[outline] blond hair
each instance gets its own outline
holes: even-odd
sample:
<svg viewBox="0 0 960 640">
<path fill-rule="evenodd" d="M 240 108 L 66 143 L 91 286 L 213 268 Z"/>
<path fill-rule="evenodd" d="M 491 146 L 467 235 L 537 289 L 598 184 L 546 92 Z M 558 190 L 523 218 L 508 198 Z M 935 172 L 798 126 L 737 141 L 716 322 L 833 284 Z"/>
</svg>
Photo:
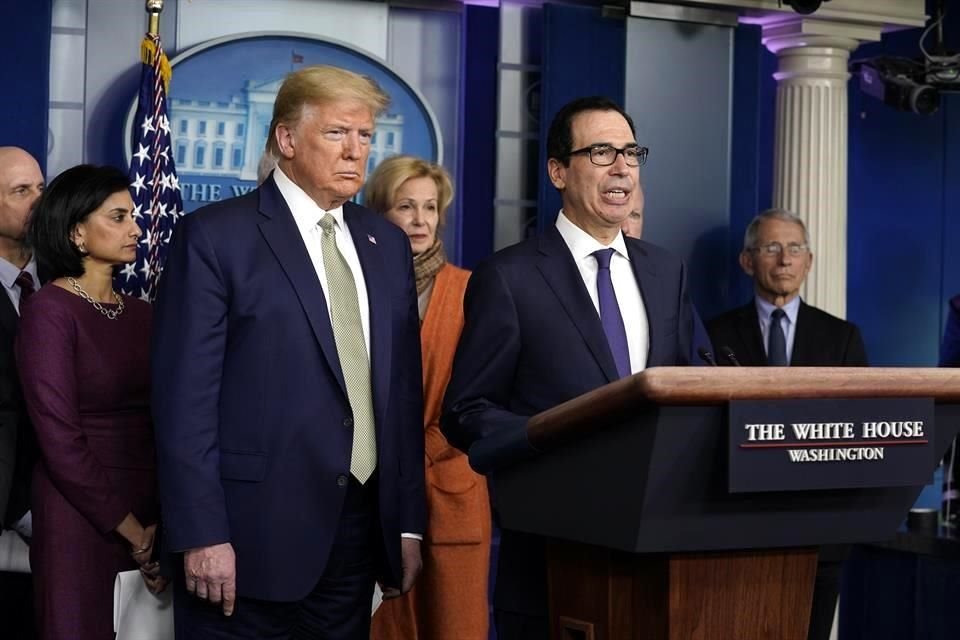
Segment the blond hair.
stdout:
<svg viewBox="0 0 960 640">
<path fill-rule="evenodd" d="M 438 196 L 439 226 L 444 224 L 447 209 L 453 200 L 453 187 L 449 174 L 442 166 L 417 157 L 406 155 L 397 155 L 380 162 L 366 184 L 364 192 L 364 205 L 379 213 L 383 214 L 393 207 L 396 194 L 402 184 L 411 179 L 428 177 L 432 179 L 436 185 Z"/>
<path fill-rule="evenodd" d="M 367 106 L 375 118 L 381 115 L 389 104 L 390 98 L 373 79 L 341 68 L 324 65 L 307 66 L 288 75 L 279 89 L 274 105 L 272 119 L 266 145 L 266 151 L 278 158 L 282 156 L 276 140 L 276 130 L 280 123 L 292 128 L 299 123 L 305 106 L 327 104 L 342 100 L 356 100 Z"/>
</svg>

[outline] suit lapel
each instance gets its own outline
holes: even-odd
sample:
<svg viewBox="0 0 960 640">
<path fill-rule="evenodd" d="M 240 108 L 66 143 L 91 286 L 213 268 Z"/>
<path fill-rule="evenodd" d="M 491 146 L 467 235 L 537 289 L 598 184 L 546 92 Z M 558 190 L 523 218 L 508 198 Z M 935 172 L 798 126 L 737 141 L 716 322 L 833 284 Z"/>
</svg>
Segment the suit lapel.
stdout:
<svg viewBox="0 0 960 640">
<path fill-rule="evenodd" d="M 618 372 L 597 312 L 584 285 L 582 276 L 562 237 L 555 227 L 551 226 L 539 238 L 539 246 L 540 258 L 538 262 L 538 269 L 578 330 L 607 379 L 612 382 L 619 378 Z"/>
<path fill-rule="evenodd" d="M 759 325 L 759 319 L 754 300 L 739 309 L 740 320 L 737 324 L 737 328 L 745 354 L 734 354 L 740 356 L 746 355 L 745 363 L 756 363 L 756 366 L 764 366 L 767 362 L 766 354 L 763 344 L 763 340 Z"/>
<path fill-rule="evenodd" d="M 809 313 L 808 305 L 801 301 L 798 311 L 796 325 L 794 329 L 794 344 L 790 362 L 792 366 L 810 366 L 817 342 L 815 322 Z"/>
<path fill-rule="evenodd" d="M 344 218 L 353 240 L 361 265 L 369 304 L 371 381 L 375 411 L 378 417 L 377 424 L 382 424 L 385 418 L 386 404 L 389 392 L 392 346 L 392 331 L 391 292 L 387 283 L 383 258 L 372 231 L 359 212 L 359 207 L 348 202 L 344 204 Z"/>
<path fill-rule="evenodd" d="M 259 223 L 261 233 L 292 284 L 326 360 L 345 396 L 347 392 L 337 352 L 323 290 L 292 214 L 271 178 L 260 187 L 260 212 L 266 219 Z"/>
</svg>

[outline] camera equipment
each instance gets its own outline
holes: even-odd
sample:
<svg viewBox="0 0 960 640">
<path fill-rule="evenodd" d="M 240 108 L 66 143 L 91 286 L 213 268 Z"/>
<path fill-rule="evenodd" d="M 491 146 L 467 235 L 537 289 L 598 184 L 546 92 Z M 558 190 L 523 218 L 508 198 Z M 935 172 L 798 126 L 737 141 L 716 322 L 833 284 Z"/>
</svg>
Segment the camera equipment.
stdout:
<svg viewBox="0 0 960 640">
<path fill-rule="evenodd" d="M 897 109 L 927 115 L 937 112 L 940 104 L 940 94 L 947 92 L 960 92 L 960 54 L 951 54 L 946 50 L 943 40 L 943 22 L 946 15 L 945 0 L 939 0 L 934 21 L 924 30 L 919 42 L 922 57 L 916 59 L 891 56 L 884 56 L 853 61 L 851 65 L 852 71 L 859 75 L 861 90 Z M 935 30 L 937 34 L 933 49 L 929 52 L 924 44 L 930 33 Z"/>
<path fill-rule="evenodd" d="M 785 3 L 793 8 L 798 13 L 806 15 L 814 13 L 821 6 L 822 2 L 828 2 L 831 0 L 780 0 L 781 5 Z"/>
</svg>

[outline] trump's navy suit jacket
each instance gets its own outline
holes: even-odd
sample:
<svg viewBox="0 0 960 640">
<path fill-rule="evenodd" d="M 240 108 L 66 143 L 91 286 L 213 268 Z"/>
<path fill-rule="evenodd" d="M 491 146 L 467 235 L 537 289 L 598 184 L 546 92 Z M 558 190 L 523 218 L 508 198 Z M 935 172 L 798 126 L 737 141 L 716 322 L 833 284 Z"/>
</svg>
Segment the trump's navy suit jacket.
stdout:
<svg viewBox="0 0 960 640">
<path fill-rule="evenodd" d="M 528 417 L 618 379 L 617 370 L 597 313 L 570 252 L 557 229 L 551 226 L 540 236 L 503 250 L 483 262 L 472 274 L 465 297 L 465 323 L 444 402 L 442 429 L 451 444 L 471 454 L 471 462 L 486 472 L 494 471 L 500 462 L 535 454 L 527 444 L 525 430 Z M 648 367 L 689 364 L 693 321 L 682 262 L 662 249 L 641 240 L 626 238 L 627 251 L 644 301 L 649 324 Z M 536 615 L 546 615 L 546 582 L 542 540 L 506 530 L 502 539 L 495 601 L 498 608 Z"/>
<path fill-rule="evenodd" d="M 277 601 L 300 600 L 314 587 L 326 564 L 337 527 L 350 471 L 352 420 L 323 290 L 292 215 L 272 178 L 250 194 L 213 204 L 185 217 L 176 227 L 156 304 L 153 351 L 153 398 L 161 499 L 167 548 L 178 551 L 230 541 L 236 552 L 239 595 Z M 409 240 L 398 228 L 364 208 L 346 202 L 343 215 L 357 249 L 370 304 L 371 379 L 377 436 L 380 516 L 386 555 L 385 577 L 400 584 L 400 532 L 423 533 L 425 526 L 421 371 L 417 304 Z"/>
</svg>

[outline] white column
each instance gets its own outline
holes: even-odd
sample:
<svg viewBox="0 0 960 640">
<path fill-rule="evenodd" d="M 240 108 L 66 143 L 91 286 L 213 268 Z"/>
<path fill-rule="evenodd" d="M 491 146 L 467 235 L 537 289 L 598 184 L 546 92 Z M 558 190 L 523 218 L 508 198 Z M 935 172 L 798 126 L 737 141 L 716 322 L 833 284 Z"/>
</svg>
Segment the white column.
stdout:
<svg viewBox="0 0 960 640">
<path fill-rule="evenodd" d="M 810 235 L 814 266 L 801 291 L 805 301 L 840 317 L 845 317 L 847 284 L 847 163 L 848 107 L 847 89 L 849 53 L 859 45 L 857 38 L 793 33 L 788 35 L 765 35 L 764 44 L 779 57 L 776 117 L 773 206 L 793 211 L 804 220 Z"/>
</svg>

